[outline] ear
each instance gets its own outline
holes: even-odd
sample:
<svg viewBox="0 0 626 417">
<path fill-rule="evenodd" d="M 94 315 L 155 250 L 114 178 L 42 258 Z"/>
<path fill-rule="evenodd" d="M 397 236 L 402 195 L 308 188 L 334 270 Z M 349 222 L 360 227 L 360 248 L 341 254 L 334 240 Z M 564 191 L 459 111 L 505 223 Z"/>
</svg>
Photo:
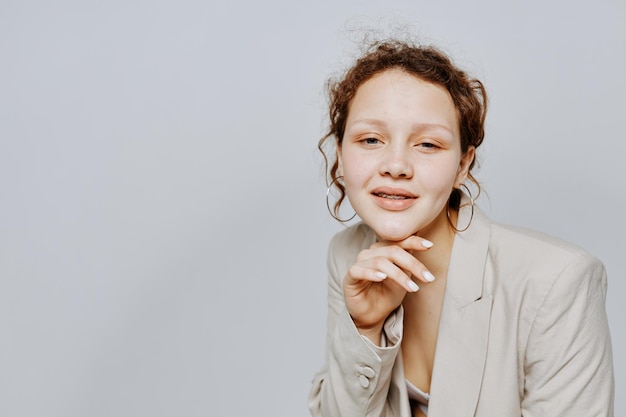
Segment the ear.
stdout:
<svg viewBox="0 0 626 417">
<path fill-rule="evenodd" d="M 343 176 L 343 170 L 342 153 L 341 151 L 342 149 L 340 144 L 337 144 L 336 147 L 337 162 L 338 162 L 337 176 Z"/>
<path fill-rule="evenodd" d="M 464 183 L 468 176 L 470 167 L 475 157 L 475 146 L 469 146 L 467 150 L 460 160 L 459 166 L 455 180 L 455 188 L 458 188 Z"/>
</svg>

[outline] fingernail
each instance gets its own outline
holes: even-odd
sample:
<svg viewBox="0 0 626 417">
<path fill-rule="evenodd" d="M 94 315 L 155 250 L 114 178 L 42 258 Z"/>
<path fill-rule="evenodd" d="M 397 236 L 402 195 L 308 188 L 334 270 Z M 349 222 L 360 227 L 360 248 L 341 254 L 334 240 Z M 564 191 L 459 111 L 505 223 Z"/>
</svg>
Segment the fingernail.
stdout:
<svg viewBox="0 0 626 417">
<path fill-rule="evenodd" d="M 409 280 L 408 283 L 408 285 L 412 292 L 417 292 L 419 289 L 418 285 L 415 282 L 411 280 Z"/>
<path fill-rule="evenodd" d="M 386 278 L 387 276 L 388 275 L 383 272 L 377 271 L 376 273 L 375 271 L 375 276 L 380 279 L 381 279 L 381 280 Z"/>
<path fill-rule="evenodd" d="M 428 240 L 423 240 L 422 242 L 422 246 L 426 248 L 430 248 L 434 245 L 433 242 L 432 242 Z"/>
<path fill-rule="evenodd" d="M 429 271 L 425 271 L 423 275 L 424 279 L 429 282 L 431 282 L 435 280 L 435 279 L 434 275 L 430 272 Z"/>
</svg>

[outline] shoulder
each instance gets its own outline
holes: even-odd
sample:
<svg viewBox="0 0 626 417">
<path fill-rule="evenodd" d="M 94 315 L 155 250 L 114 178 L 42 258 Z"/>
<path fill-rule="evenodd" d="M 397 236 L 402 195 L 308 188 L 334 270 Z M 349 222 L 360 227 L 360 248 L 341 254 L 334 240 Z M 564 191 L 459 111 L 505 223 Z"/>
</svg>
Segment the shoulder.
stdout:
<svg viewBox="0 0 626 417">
<path fill-rule="evenodd" d="M 604 274 L 604 268 L 601 261 L 577 245 L 537 231 L 508 225 L 492 224 L 489 251 L 489 256 L 494 264 L 514 276 L 522 274 L 527 277 L 534 277 L 543 281 L 551 277 L 556 278 L 565 274 L 573 279 L 585 279 L 589 277 Z"/>
<path fill-rule="evenodd" d="M 363 222 L 360 222 L 350 226 L 334 235 L 331 240 L 328 249 L 328 263 L 331 271 L 336 271 L 342 277 L 345 273 L 354 262 L 359 252 L 371 246 L 376 240 L 375 232 Z"/>
<path fill-rule="evenodd" d="M 346 249 L 356 249 L 361 250 L 361 248 L 368 247 L 375 241 L 376 237 L 373 230 L 363 222 L 359 222 L 340 231 L 333 236 L 330 243 L 330 247 L 337 249 L 341 248 Z"/>
<path fill-rule="evenodd" d="M 493 223 L 491 227 L 491 237 L 490 252 L 514 260 L 526 262 L 530 259 L 534 259 L 537 261 L 544 261 L 551 264 L 557 264 L 568 263 L 576 259 L 585 259 L 591 262 L 598 262 L 598 260 L 582 248 L 574 244 L 553 236 L 537 231 L 515 226 Z"/>
</svg>

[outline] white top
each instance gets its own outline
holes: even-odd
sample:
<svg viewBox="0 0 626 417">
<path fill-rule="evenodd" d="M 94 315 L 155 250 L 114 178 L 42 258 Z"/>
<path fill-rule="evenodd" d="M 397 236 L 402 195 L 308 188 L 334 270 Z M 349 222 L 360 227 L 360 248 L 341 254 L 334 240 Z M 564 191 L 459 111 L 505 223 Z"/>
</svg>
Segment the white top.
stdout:
<svg viewBox="0 0 626 417">
<path fill-rule="evenodd" d="M 428 410 L 429 394 L 424 392 L 414 385 L 408 380 L 406 380 L 406 384 L 408 393 L 408 397 L 416 402 L 421 411 L 426 415 L 428 415 Z"/>
</svg>

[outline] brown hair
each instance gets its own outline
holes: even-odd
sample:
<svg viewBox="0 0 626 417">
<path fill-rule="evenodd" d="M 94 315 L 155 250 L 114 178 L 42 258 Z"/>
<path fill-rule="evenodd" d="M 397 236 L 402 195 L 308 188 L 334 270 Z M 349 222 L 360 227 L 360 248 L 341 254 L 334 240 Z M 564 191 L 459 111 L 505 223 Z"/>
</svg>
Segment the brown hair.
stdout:
<svg viewBox="0 0 626 417">
<path fill-rule="evenodd" d="M 466 73 L 455 66 L 447 55 L 432 46 L 420 46 L 397 40 L 387 40 L 373 44 L 340 79 L 330 79 L 326 85 L 329 98 L 329 128 L 325 136 L 319 141 L 318 146 L 324 157 L 327 171 L 329 162 L 323 147 L 329 138 L 334 137 L 336 146 L 341 146 L 344 134 L 350 103 L 359 87 L 375 75 L 387 69 L 400 69 L 425 81 L 444 87 L 450 94 L 457 111 L 460 130 L 461 149 L 464 154 L 470 146 L 478 147 L 482 143 L 484 136 L 484 125 L 488 101 L 485 88 L 479 80 L 469 77 Z M 337 179 L 338 162 L 336 154 L 328 173 L 332 184 L 338 188 L 340 195 L 334 207 L 335 214 L 338 215 L 339 208 L 345 196 L 345 188 Z M 455 188 L 451 193 L 449 204 L 454 210 L 460 207 L 461 191 Z M 480 188 L 477 182 L 470 172 L 469 178 Z M 470 169 L 475 165 L 473 160 Z"/>
</svg>

